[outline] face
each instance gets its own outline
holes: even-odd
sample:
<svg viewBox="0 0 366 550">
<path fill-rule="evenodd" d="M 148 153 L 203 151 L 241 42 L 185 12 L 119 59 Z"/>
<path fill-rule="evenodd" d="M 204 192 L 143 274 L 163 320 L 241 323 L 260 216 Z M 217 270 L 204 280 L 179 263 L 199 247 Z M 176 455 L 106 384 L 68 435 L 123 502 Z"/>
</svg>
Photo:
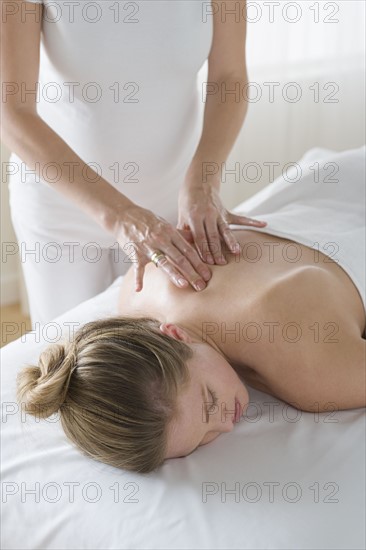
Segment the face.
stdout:
<svg viewBox="0 0 366 550">
<path fill-rule="evenodd" d="M 188 361 L 187 365 L 191 378 L 188 385 L 179 392 L 177 401 L 178 413 L 178 418 L 172 421 L 168 428 L 168 444 L 165 458 L 171 458 L 185 456 L 191 453 L 199 446 L 207 444 L 223 433 L 232 431 L 235 423 L 235 414 L 239 419 L 249 403 L 249 396 L 245 386 L 231 366 L 222 355 L 209 344 L 195 341 L 188 334 L 184 329 L 171 325 L 161 325 L 160 330 L 166 334 L 178 339 L 183 340 L 190 346 L 194 354 L 193 358 Z M 240 403 L 241 409 L 235 404 Z"/>
</svg>

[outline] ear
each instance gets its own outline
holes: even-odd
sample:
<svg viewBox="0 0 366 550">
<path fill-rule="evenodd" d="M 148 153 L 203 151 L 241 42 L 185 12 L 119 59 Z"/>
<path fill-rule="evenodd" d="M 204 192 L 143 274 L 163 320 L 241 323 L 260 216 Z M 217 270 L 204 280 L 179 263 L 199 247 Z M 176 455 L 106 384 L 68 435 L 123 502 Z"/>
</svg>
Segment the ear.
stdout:
<svg viewBox="0 0 366 550">
<path fill-rule="evenodd" d="M 178 325 L 171 323 L 162 323 L 159 328 L 161 332 L 165 334 L 178 340 L 184 341 L 184 342 L 188 343 L 192 342 L 192 340 L 186 331 L 178 326 Z"/>
</svg>

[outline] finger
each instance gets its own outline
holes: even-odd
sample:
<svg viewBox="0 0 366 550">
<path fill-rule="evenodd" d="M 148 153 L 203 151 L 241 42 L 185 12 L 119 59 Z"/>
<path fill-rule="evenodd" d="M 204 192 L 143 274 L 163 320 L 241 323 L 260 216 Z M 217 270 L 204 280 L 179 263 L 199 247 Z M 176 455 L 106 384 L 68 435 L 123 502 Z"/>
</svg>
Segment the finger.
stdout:
<svg viewBox="0 0 366 550">
<path fill-rule="evenodd" d="M 182 276 L 197 290 L 203 290 L 206 285 L 205 281 L 208 281 L 211 277 L 211 272 L 206 264 L 201 261 L 196 250 L 177 233 L 177 234 L 172 237 L 172 245 L 167 248 L 165 253 L 178 269 Z"/>
<path fill-rule="evenodd" d="M 175 259 L 173 260 L 177 262 L 180 268 L 179 260 L 179 256 L 182 255 L 185 257 L 198 274 L 203 278 L 203 280 L 207 281 L 211 278 L 212 274 L 209 268 L 206 263 L 202 261 L 195 247 L 188 243 L 179 236 L 181 235 L 177 235 L 172 237 L 172 243 L 176 248 L 169 248 L 169 256 Z"/>
<path fill-rule="evenodd" d="M 168 276 L 175 286 L 182 288 L 188 287 L 190 282 L 192 286 L 195 290 L 203 290 L 206 285 L 204 281 L 197 274 L 195 275 L 186 276 L 178 271 L 176 267 L 172 265 L 167 256 L 166 256 L 158 260 L 158 267 L 164 271 Z M 183 256 L 181 257 L 185 260 Z"/>
<path fill-rule="evenodd" d="M 196 247 L 198 250 L 199 254 L 203 261 L 211 264 L 215 263 L 214 259 L 211 253 L 206 234 L 206 231 L 202 219 L 192 219 L 192 224 L 191 231 Z"/>
<path fill-rule="evenodd" d="M 217 217 L 207 217 L 205 222 L 207 237 L 210 249 L 216 263 L 222 265 L 227 263 L 227 262 L 223 255 L 221 245 L 221 239 L 218 224 Z M 228 225 L 222 219 L 221 225 Z"/>
<path fill-rule="evenodd" d="M 181 229 L 177 228 L 177 230 L 183 237 L 186 241 L 192 244 L 194 243 L 194 240 L 191 232 L 190 229 Z"/>
<path fill-rule="evenodd" d="M 145 265 L 142 261 L 141 259 L 134 264 L 135 274 L 135 290 L 136 292 L 140 292 L 142 290 L 143 286 L 143 278 L 145 270 Z"/>
<path fill-rule="evenodd" d="M 229 223 L 234 224 L 247 225 L 262 226 L 267 225 L 267 222 L 250 218 L 247 217 L 234 214 L 229 214 Z"/>
<path fill-rule="evenodd" d="M 226 222 L 222 222 L 219 226 L 222 238 L 223 238 L 228 247 L 232 253 L 236 254 L 240 252 L 240 246 L 234 235 L 234 233 L 230 230 L 229 226 Z"/>
</svg>

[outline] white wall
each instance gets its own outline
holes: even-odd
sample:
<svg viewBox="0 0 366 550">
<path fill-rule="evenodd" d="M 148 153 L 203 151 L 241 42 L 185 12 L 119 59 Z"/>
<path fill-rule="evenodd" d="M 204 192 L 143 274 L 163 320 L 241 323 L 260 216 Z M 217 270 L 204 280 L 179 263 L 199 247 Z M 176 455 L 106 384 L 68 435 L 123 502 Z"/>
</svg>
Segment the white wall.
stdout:
<svg viewBox="0 0 366 550">
<path fill-rule="evenodd" d="M 1 298 L 2 304 L 9 303 L 17 299 L 17 276 L 17 264 L 15 256 L 10 257 L 5 260 L 4 251 L 4 246 L 8 242 L 15 241 L 15 235 L 10 220 L 10 214 L 8 204 L 9 197 L 8 192 L 7 183 L 2 177 L 1 196 L 1 224 L 2 246 L 1 287 Z M 8 161 L 9 155 L 9 151 L 1 144 L 1 154 L 2 168 L 4 165 L 3 163 Z"/>
<path fill-rule="evenodd" d="M 251 71 L 249 81 L 255 83 L 253 90 L 262 93 L 262 97 L 257 103 L 250 103 L 246 119 L 235 145 L 226 163 L 227 169 L 233 169 L 236 161 L 244 171 L 249 163 L 257 163 L 262 173 L 260 180 L 256 183 L 254 167 L 248 171 L 247 182 L 242 176 L 239 184 L 235 182 L 235 177 L 228 175 L 226 183 L 222 182 L 221 188 L 225 204 L 230 208 L 254 194 L 270 182 L 269 169 L 263 163 L 276 162 L 281 163 L 275 170 L 275 177 L 279 176 L 286 163 L 298 161 L 305 151 L 316 146 L 340 151 L 365 145 L 365 82 L 364 55 L 348 57 L 342 61 L 319 63 L 308 68 L 303 64 L 301 74 L 292 73 L 284 75 L 278 70 L 269 67 Z M 269 86 L 263 86 L 264 82 L 276 82 L 280 84 L 274 88 L 274 102 L 269 102 Z M 291 100 L 295 97 L 295 92 L 303 94 L 297 103 L 291 103 L 281 95 L 287 91 Z M 319 90 L 319 102 L 314 101 L 315 97 L 314 83 Z M 296 82 L 296 87 L 288 87 L 289 82 Z"/>
<path fill-rule="evenodd" d="M 10 156 L 10 152 L 4 144 L 0 143 L 0 152 L 2 172 L 1 184 L 1 244 L 2 248 L 1 261 L 1 285 L 0 294 L 1 298 L 0 305 L 2 306 L 18 302 L 21 303 L 23 313 L 28 315 L 29 309 L 28 302 L 19 258 L 19 254 L 9 254 L 10 249 L 8 245 L 12 247 L 17 245 L 16 237 L 11 222 L 9 206 L 9 196 L 7 180 L 5 176 L 5 165 L 8 161 Z"/>
</svg>

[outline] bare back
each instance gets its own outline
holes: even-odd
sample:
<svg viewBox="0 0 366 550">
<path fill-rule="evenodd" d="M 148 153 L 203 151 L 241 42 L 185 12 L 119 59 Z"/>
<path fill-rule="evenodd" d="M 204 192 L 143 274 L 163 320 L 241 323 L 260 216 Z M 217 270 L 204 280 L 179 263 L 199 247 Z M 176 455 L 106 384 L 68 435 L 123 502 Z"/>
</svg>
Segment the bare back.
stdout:
<svg viewBox="0 0 366 550">
<path fill-rule="evenodd" d="M 240 229 L 235 232 L 242 253 L 236 257 L 225 248 L 225 256 L 228 264 L 224 266 L 210 266 L 213 274 L 205 290 L 199 293 L 190 288 L 180 289 L 171 284 L 165 275 L 151 263 L 146 266 L 143 291 L 134 293 L 134 274 L 131 268 L 122 281 L 119 309 L 121 315 L 136 316 L 148 315 L 160 320 L 193 327 L 202 335 L 202 340 L 212 339 L 226 356 L 228 361 L 249 385 L 288 401 L 293 401 L 310 410 L 310 395 L 330 401 L 338 394 L 335 386 L 330 390 L 329 379 L 339 376 L 339 382 L 344 386 L 345 371 L 335 366 L 339 358 L 350 359 L 350 350 L 354 350 L 358 376 L 362 371 L 362 352 L 365 348 L 365 316 L 363 304 L 357 289 L 345 271 L 334 261 L 320 252 L 290 240 L 252 230 Z M 339 408 L 363 406 L 362 396 L 358 395 L 353 398 L 354 392 L 349 388 L 350 395 Z M 317 393 L 314 393 L 314 377 L 317 377 Z M 331 376 L 326 373 L 332 367 Z"/>
</svg>

